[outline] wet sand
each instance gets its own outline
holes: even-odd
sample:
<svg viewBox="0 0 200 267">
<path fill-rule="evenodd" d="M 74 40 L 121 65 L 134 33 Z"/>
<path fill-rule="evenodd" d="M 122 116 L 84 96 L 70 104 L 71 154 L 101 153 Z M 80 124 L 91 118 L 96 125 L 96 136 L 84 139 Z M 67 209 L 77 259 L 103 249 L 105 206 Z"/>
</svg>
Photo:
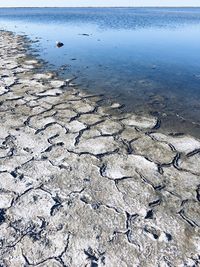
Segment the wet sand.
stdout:
<svg viewBox="0 0 200 267">
<path fill-rule="evenodd" d="M 145 117 L 122 112 L 120 104 L 112 103 L 109 107 L 101 106 L 101 96 L 91 95 L 75 88 L 73 81 L 59 79 L 52 72 L 40 73 L 41 62 L 29 55 L 24 37 L 15 35 L 9 32 L 1 32 L 0 41 L 0 122 L 1 127 L 0 138 L 0 265 L 8 267 L 33 266 L 74 266 L 113 266 L 117 267 L 134 266 L 151 267 L 160 266 L 198 266 L 200 262 L 200 237 L 199 233 L 200 219 L 199 205 L 200 197 L 200 140 L 188 135 L 178 134 L 166 134 L 158 132 L 160 123 L 157 118 L 149 116 Z"/>
</svg>

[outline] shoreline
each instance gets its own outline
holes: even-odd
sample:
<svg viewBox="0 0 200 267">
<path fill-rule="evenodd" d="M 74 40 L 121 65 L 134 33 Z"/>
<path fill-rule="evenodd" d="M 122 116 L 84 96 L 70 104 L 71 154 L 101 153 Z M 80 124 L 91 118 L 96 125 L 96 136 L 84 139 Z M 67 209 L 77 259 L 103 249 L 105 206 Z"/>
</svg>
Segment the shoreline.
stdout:
<svg viewBox="0 0 200 267">
<path fill-rule="evenodd" d="M 0 264 L 7 267 L 28 265 L 47 266 L 77 266 L 138 266 L 149 267 L 174 265 L 175 266 L 196 266 L 200 263 L 198 243 L 200 244 L 199 230 L 200 172 L 200 140 L 189 135 L 177 134 L 166 135 L 158 132 L 160 121 L 152 116 L 138 116 L 132 113 L 122 113 L 120 104 L 114 103 L 107 107 L 99 105 L 102 96 L 88 94 L 74 87 L 73 80 L 62 80 L 49 72 L 38 72 L 41 62 L 29 55 L 24 37 L 8 32 L 1 31 L 0 42 L 0 74 L 1 78 L 0 93 L 0 120 L 1 124 L 0 139 L 0 192 L 1 196 L 0 207 L 0 237 L 1 241 L 0 256 Z"/>
<path fill-rule="evenodd" d="M 165 50 L 162 54 L 163 62 L 158 54 L 159 48 L 155 50 L 156 44 L 154 40 L 154 54 L 151 53 L 148 62 L 143 55 L 137 64 L 137 55 L 141 49 L 145 51 L 145 47 L 137 46 L 137 42 L 128 33 L 127 38 L 132 39 L 131 43 L 137 47 L 129 56 L 125 48 L 125 39 L 116 49 L 120 55 L 116 62 L 116 66 L 113 65 L 112 57 L 115 58 L 115 47 L 117 43 L 109 44 L 109 38 L 104 31 L 100 37 L 97 30 L 92 31 L 85 29 L 84 32 L 90 33 L 90 37 L 86 38 L 80 34 L 79 30 L 70 33 L 68 37 L 62 35 L 62 28 L 68 25 L 67 21 L 63 21 L 64 17 L 69 15 L 70 19 L 75 26 L 77 22 L 75 13 L 71 16 L 70 9 L 62 12 L 62 18 L 57 17 L 56 21 L 62 20 L 62 27 L 59 27 L 59 33 L 57 37 L 40 31 L 40 27 L 34 17 L 33 22 L 35 26 L 30 29 L 25 26 L 17 27 L 18 19 L 22 21 L 26 21 L 25 17 L 19 10 L 2 13 L 2 24 L 5 30 L 8 29 L 19 34 L 26 34 L 32 37 L 33 42 L 32 48 L 38 51 L 38 57 L 42 58 L 50 64 L 45 66 L 47 70 L 58 71 L 59 77 L 65 79 L 65 76 L 77 75 L 78 79 L 76 81 L 82 89 L 91 94 L 104 94 L 109 105 L 109 98 L 123 104 L 125 112 L 132 112 L 139 115 L 150 115 L 159 117 L 162 122 L 159 132 L 167 133 L 178 132 L 191 135 L 200 139 L 200 111 L 198 102 L 199 92 L 198 87 L 199 81 L 198 70 L 195 66 L 193 59 L 195 47 L 191 51 L 191 55 L 185 55 L 179 51 L 182 55 L 175 65 L 173 61 L 176 57 L 176 51 L 172 52 L 170 57 L 165 57 Z M 199 13 L 190 11 L 193 13 L 182 16 L 177 12 L 178 17 L 174 16 L 173 13 L 166 13 L 166 22 L 157 14 L 160 21 L 161 29 L 166 24 L 172 34 L 171 30 L 175 26 L 177 17 L 181 18 L 176 28 L 178 37 L 179 27 L 184 27 L 186 17 L 192 18 L 193 23 L 197 23 L 196 19 Z M 89 45 L 94 49 L 96 56 L 91 58 L 88 50 L 85 51 L 81 49 L 79 41 Z M 62 49 L 55 49 L 55 40 L 61 38 L 65 45 Z M 41 21 L 41 25 L 50 22 L 52 15 L 57 13 L 56 11 L 45 15 L 45 19 Z M 107 47 L 113 47 L 106 60 L 101 61 L 101 58 L 106 51 Z M 103 11 L 102 16 L 102 26 L 106 28 L 106 17 Z M 100 26 L 101 20 L 99 16 L 101 13 L 99 10 L 96 23 Z M 156 25 L 152 21 L 156 36 L 160 32 L 156 30 Z M 112 18 L 120 16 L 113 11 Z M 111 26 L 110 30 L 112 34 L 117 33 Z M 124 32 L 122 20 L 122 24 L 118 30 Z M 143 38 L 145 38 L 144 32 L 140 26 L 138 30 L 144 34 Z M 196 42 L 190 42 L 190 48 L 194 44 L 198 42 L 198 37 Z M 181 64 L 183 60 L 188 60 L 188 64 Z M 56 24 L 48 27 L 50 32 Z M 3 22 L 11 19 L 7 26 Z M 12 16 L 16 14 L 16 18 L 12 21 Z M 135 12 L 127 12 L 131 16 Z M 146 31 L 151 29 L 146 25 Z M 81 17 L 82 12 L 76 14 Z M 103 39 L 96 40 L 97 36 Z M 29 12 L 34 15 L 34 10 Z M 138 34 L 133 29 L 133 33 Z M 88 20 L 92 19 L 91 15 Z M 148 53 L 148 49 L 144 54 Z M 189 61 L 191 66 L 189 69 Z M 70 38 L 71 42 L 67 39 Z"/>
</svg>

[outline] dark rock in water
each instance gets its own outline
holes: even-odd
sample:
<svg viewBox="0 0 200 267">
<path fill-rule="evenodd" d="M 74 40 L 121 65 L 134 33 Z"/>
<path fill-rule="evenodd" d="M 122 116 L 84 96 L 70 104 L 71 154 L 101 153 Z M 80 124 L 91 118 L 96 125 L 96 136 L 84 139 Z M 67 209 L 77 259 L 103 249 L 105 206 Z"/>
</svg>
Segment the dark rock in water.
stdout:
<svg viewBox="0 0 200 267">
<path fill-rule="evenodd" d="M 87 36 L 91 36 L 89 34 L 85 33 L 79 35 Z"/>
<path fill-rule="evenodd" d="M 61 42 L 57 41 L 56 44 L 57 47 L 60 48 L 65 45 Z"/>
</svg>

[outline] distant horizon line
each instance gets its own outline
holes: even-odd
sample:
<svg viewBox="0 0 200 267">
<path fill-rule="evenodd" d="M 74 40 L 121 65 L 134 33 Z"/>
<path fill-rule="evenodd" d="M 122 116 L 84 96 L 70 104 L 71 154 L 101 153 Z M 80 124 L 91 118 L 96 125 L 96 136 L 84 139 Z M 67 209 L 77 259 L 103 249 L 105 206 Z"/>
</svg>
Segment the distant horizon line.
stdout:
<svg viewBox="0 0 200 267">
<path fill-rule="evenodd" d="M 0 5 L 0 8 L 200 8 L 200 6 L 58 6 L 60 7 L 56 6 L 12 6 L 4 7 L 6 6 L 1 7 Z"/>
</svg>

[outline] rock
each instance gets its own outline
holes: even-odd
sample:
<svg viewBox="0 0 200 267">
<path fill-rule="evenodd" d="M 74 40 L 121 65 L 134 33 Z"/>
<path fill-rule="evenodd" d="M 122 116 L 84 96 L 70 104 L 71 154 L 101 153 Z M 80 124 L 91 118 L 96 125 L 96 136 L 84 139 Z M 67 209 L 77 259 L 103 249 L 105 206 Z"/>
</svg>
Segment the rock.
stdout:
<svg viewBox="0 0 200 267">
<path fill-rule="evenodd" d="M 91 36 L 90 35 L 86 33 L 83 33 L 79 35 L 87 36 Z"/>
<path fill-rule="evenodd" d="M 57 41 L 56 40 L 56 45 L 59 49 L 60 48 L 65 45 L 61 42 Z"/>
</svg>

